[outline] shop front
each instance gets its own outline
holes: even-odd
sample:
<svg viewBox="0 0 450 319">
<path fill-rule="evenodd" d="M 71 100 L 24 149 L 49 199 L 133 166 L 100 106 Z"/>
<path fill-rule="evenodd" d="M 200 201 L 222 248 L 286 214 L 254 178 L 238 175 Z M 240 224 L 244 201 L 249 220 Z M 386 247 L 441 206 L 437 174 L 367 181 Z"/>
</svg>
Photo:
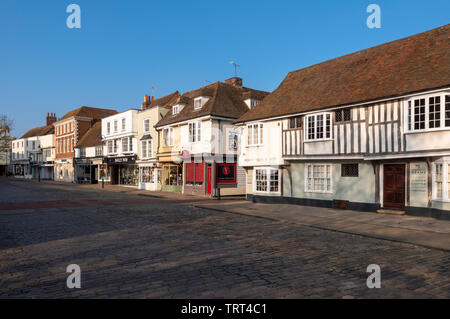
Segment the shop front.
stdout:
<svg viewBox="0 0 450 319">
<path fill-rule="evenodd" d="M 75 174 L 77 183 L 84 184 L 97 184 L 100 179 L 100 167 L 104 161 L 101 157 L 97 159 L 75 159 Z"/>
<path fill-rule="evenodd" d="M 57 159 L 55 163 L 55 174 L 54 176 L 56 181 L 69 182 L 74 182 L 74 167 L 73 160 L 71 159 Z"/>
<path fill-rule="evenodd" d="M 40 178 L 43 180 L 53 180 L 54 178 L 54 163 L 53 161 L 49 161 L 47 162 L 43 162 L 40 167 Z"/>
<path fill-rule="evenodd" d="M 136 163 L 136 156 L 128 156 L 126 157 L 122 157 L 106 158 L 105 162 L 108 166 L 108 172 L 110 175 L 110 181 L 112 185 L 136 186 L 137 187 L 139 183 L 139 169 Z"/>
<path fill-rule="evenodd" d="M 31 178 L 30 170 L 31 168 L 28 161 L 20 161 L 22 162 L 17 162 L 13 164 L 13 169 L 14 177 L 19 178 Z"/>
<path fill-rule="evenodd" d="M 169 162 L 171 163 L 162 163 L 161 182 L 161 191 L 178 192 L 182 193 L 183 183 L 183 165 L 180 163 Z"/>
<path fill-rule="evenodd" d="M 155 163 L 139 163 L 139 189 L 143 190 L 147 190 L 156 191 L 161 189 L 161 169 L 157 167 Z"/>
</svg>

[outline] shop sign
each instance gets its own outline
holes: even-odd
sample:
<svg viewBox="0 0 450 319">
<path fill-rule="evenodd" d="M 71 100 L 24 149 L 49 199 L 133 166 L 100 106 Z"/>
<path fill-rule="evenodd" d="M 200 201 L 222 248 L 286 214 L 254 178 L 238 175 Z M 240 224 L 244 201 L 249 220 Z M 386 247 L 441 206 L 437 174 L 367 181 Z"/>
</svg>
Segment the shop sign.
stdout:
<svg viewBox="0 0 450 319">
<path fill-rule="evenodd" d="M 216 183 L 219 184 L 225 184 L 236 183 L 236 163 L 217 163 L 216 166 Z"/>
<path fill-rule="evenodd" d="M 411 191 L 414 192 L 427 192 L 428 184 L 428 180 L 427 171 L 428 171 L 426 163 L 412 163 L 410 169 L 410 183 Z"/>
<path fill-rule="evenodd" d="M 135 155 L 130 157 L 126 157 L 108 158 L 106 160 L 107 164 L 111 165 L 118 164 L 128 164 L 135 163 L 136 159 Z"/>
</svg>

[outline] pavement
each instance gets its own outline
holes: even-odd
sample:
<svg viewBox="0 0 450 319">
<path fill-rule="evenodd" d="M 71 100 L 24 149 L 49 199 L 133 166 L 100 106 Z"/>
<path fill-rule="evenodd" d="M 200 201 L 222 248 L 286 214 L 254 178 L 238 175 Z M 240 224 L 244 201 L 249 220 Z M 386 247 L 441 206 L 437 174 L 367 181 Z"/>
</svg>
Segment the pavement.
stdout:
<svg viewBox="0 0 450 319">
<path fill-rule="evenodd" d="M 403 222 L 396 216 L 387 216 L 379 220 L 377 215 L 342 211 L 334 213 L 324 209 L 304 208 L 313 226 L 287 220 L 288 216 L 293 219 L 297 216 L 292 207 L 267 206 L 234 200 L 218 202 L 199 197 L 170 193 L 155 193 L 113 186 L 102 189 L 97 185 L 82 185 L 20 181 L 0 179 L 0 298 L 26 299 L 39 298 L 261 298 L 450 298 L 450 253 L 445 250 L 325 229 L 320 220 L 334 214 L 348 214 L 354 216 L 356 224 L 365 225 L 356 221 L 357 217 L 370 219 L 363 222 L 382 222 L 400 225 L 399 229 L 425 231 L 426 227 L 433 233 L 446 234 L 442 224 L 417 226 Z M 81 267 L 81 289 L 70 289 L 66 287 L 67 274 L 66 267 L 75 263 Z M 368 264 L 378 264 L 381 269 L 381 289 L 369 289 L 366 284 Z M 327 228 L 333 219 L 322 220 Z M 340 217 L 333 222 L 338 226 Z"/>
<path fill-rule="evenodd" d="M 423 217 L 384 215 L 374 213 L 321 208 L 286 204 L 274 204 L 254 203 L 247 201 L 230 201 L 228 202 L 203 203 L 195 206 L 196 207 L 218 211 L 245 215 L 292 223 L 324 230 L 334 231 L 391 241 L 407 243 L 429 248 L 438 249 L 445 251 L 450 251 L 450 221 L 446 221 Z"/>
</svg>

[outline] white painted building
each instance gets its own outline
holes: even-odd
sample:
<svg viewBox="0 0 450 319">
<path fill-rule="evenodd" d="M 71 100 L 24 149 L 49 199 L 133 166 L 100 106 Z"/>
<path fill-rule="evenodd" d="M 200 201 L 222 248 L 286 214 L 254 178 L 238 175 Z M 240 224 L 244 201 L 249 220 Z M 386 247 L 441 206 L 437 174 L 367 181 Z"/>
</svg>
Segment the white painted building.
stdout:
<svg viewBox="0 0 450 319">
<path fill-rule="evenodd" d="M 102 125 L 101 129 L 102 135 L 102 140 L 104 147 L 104 152 L 108 169 L 106 177 L 109 178 L 112 184 L 116 184 L 132 186 L 138 186 L 139 175 L 139 171 L 136 164 L 138 148 L 137 129 L 137 117 L 139 110 L 135 109 L 131 109 L 102 119 Z"/>
<path fill-rule="evenodd" d="M 218 194 L 225 195 L 245 194 L 245 174 L 243 169 L 237 165 L 237 160 L 239 137 L 239 130 L 233 122 L 241 115 L 248 111 L 254 101 L 263 99 L 269 93 L 243 87 L 241 78 L 231 78 L 224 83 L 218 82 L 184 94 L 173 104 L 171 111 L 155 126 L 159 132 L 160 143 L 157 156 L 162 168 L 162 176 L 161 181 L 163 190 L 179 192 L 186 194 L 214 196 Z M 247 99 L 250 104 L 246 103 Z"/>
<path fill-rule="evenodd" d="M 409 213 L 440 217 L 450 216 L 445 211 L 450 210 L 450 157 L 450 75 L 445 58 L 450 51 L 448 38 L 450 34 L 448 25 L 427 32 L 362 51 L 290 73 L 275 92 L 238 120 L 243 130 L 243 143 L 238 163 L 247 169 L 247 196 L 251 200 L 284 202 L 327 207 L 342 207 L 361 210 L 396 209 Z"/>
</svg>

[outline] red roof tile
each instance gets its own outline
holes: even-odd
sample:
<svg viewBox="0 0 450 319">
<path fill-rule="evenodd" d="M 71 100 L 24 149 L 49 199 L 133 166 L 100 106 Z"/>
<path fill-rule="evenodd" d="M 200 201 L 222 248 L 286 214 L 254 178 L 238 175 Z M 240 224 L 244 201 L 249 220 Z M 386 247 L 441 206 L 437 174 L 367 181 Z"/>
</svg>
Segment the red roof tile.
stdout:
<svg viewBox="0 0 450 319">
<path fill-rule="evenodd" d="M 410 93 L 450 86 L 450 57 L 449 24 L 433 30 L 381 45 L 341 57 L 289 73 L 279 87 L 254 108 L 239 118 L 237 122 L 242 122 L 274 117 L 333 107 L 373 101 L 379 99 L 396 97 Z"/>
</svg>

